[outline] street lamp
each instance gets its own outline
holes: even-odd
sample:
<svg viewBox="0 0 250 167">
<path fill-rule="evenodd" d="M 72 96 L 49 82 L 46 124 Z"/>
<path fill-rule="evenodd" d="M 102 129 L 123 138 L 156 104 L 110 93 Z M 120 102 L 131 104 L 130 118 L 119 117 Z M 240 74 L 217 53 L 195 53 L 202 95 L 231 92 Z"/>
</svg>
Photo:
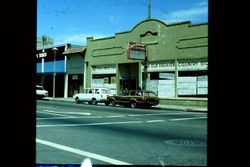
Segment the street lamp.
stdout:
<svg viewBox="0 0 250 167">
<path fill-rule="evenodd" d="M 54 52 L 54 56 L 53 69 L 53 100 L 55 97 L 55 84 L 56 70 L 56 53 L 58 49 L 55 47 L 52 49 Z"/>
</svg>

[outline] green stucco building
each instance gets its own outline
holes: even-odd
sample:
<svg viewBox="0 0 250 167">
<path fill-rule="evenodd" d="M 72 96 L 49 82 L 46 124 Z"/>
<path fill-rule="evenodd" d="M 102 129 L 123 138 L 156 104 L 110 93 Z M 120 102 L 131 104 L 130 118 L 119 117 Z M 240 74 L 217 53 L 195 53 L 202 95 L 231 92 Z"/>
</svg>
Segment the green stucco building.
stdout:
<svg viewBox="0 0 250 167">
<path fill-rule="evenodd" d="M 135 25 L 130 31 L 117 33 L 113 36 L 105 38 L 97 39 L 90 37 L 87 38 L 87 47 L 85 57 L 84 80 L 84 87 L 108 87 L 118 94 L 124 88 L 132 89 L 136 89 L 140 88 L 152 90 L 157 93 L 161 99 L 161 103 L 176 104 L 180 103 L 190 105 L 194 104 L 203 106 L 207 104 L 208 86 L 208 23 L 196 24 L 189 22 L 182 22 L 174 24 L 168 24 L 156 19 L 147 19 Z"/>
</svg>

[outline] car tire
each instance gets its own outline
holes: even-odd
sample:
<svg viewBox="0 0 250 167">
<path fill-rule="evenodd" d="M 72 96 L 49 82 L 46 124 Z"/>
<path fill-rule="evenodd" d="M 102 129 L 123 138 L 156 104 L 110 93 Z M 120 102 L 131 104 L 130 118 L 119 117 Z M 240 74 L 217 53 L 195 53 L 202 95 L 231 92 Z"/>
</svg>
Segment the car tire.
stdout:
<svg viewBox="0 0 250 167">
<path fill-rule="evenodd" d="M 91 104 L 93 105 L 97 105 L 97 100 L 96 99 L 92 99 Z"/>
<path fill-rule="evenodd" d="M 136 108 L 137 107 L 137 103 L 135 101 L 131 101 L 130 104 L 131 108 Z"/>
<path fill-rule="evenodd" d="M 110 103 L 109 103 L 111 106 L 115 107 L 116 103 L 114 100 L 110 100 Z"/>
<path fill-rule="evenodd" d="M 78 97 L 75 98 L 75 103 L 78 104 L 80 103 L 80 101 Z"/>
</svg>

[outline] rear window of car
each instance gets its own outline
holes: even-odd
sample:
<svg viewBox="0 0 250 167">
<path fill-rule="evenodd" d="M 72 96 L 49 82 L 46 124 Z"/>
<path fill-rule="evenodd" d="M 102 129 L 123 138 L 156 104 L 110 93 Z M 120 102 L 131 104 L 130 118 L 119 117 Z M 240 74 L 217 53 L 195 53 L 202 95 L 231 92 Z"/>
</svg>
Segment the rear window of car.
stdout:
<svg viewBox="0 0 250 167">
<path fill-rule="evenodd" d="M 42 87 L 38 86 L 37 85 L 36 90 L 44 90 Z"/>
</svg>

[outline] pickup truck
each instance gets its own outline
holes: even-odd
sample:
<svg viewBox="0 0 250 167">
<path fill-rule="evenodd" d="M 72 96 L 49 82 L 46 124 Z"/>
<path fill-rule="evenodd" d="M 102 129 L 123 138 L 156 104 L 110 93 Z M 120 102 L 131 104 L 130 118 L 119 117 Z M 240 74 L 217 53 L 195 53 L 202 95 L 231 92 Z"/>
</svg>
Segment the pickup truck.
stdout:
<svg viewBox="0 0 250 167">
<path fill-rule="evenodd" d="M 109 105 L 114 106 L 117 104 L 126 106 L 130 106 L 131 108 L 142 107 L 146 107 L 150 108 L 150 107 L 158 105 L 160 101 L 159 97 L 152 91 L 142 90 L 126 90 L 128 91 L 123 91 L 122 93 L 118 95 L 108 96 L 107 99 L 109 103 Z"/>
</svg>

